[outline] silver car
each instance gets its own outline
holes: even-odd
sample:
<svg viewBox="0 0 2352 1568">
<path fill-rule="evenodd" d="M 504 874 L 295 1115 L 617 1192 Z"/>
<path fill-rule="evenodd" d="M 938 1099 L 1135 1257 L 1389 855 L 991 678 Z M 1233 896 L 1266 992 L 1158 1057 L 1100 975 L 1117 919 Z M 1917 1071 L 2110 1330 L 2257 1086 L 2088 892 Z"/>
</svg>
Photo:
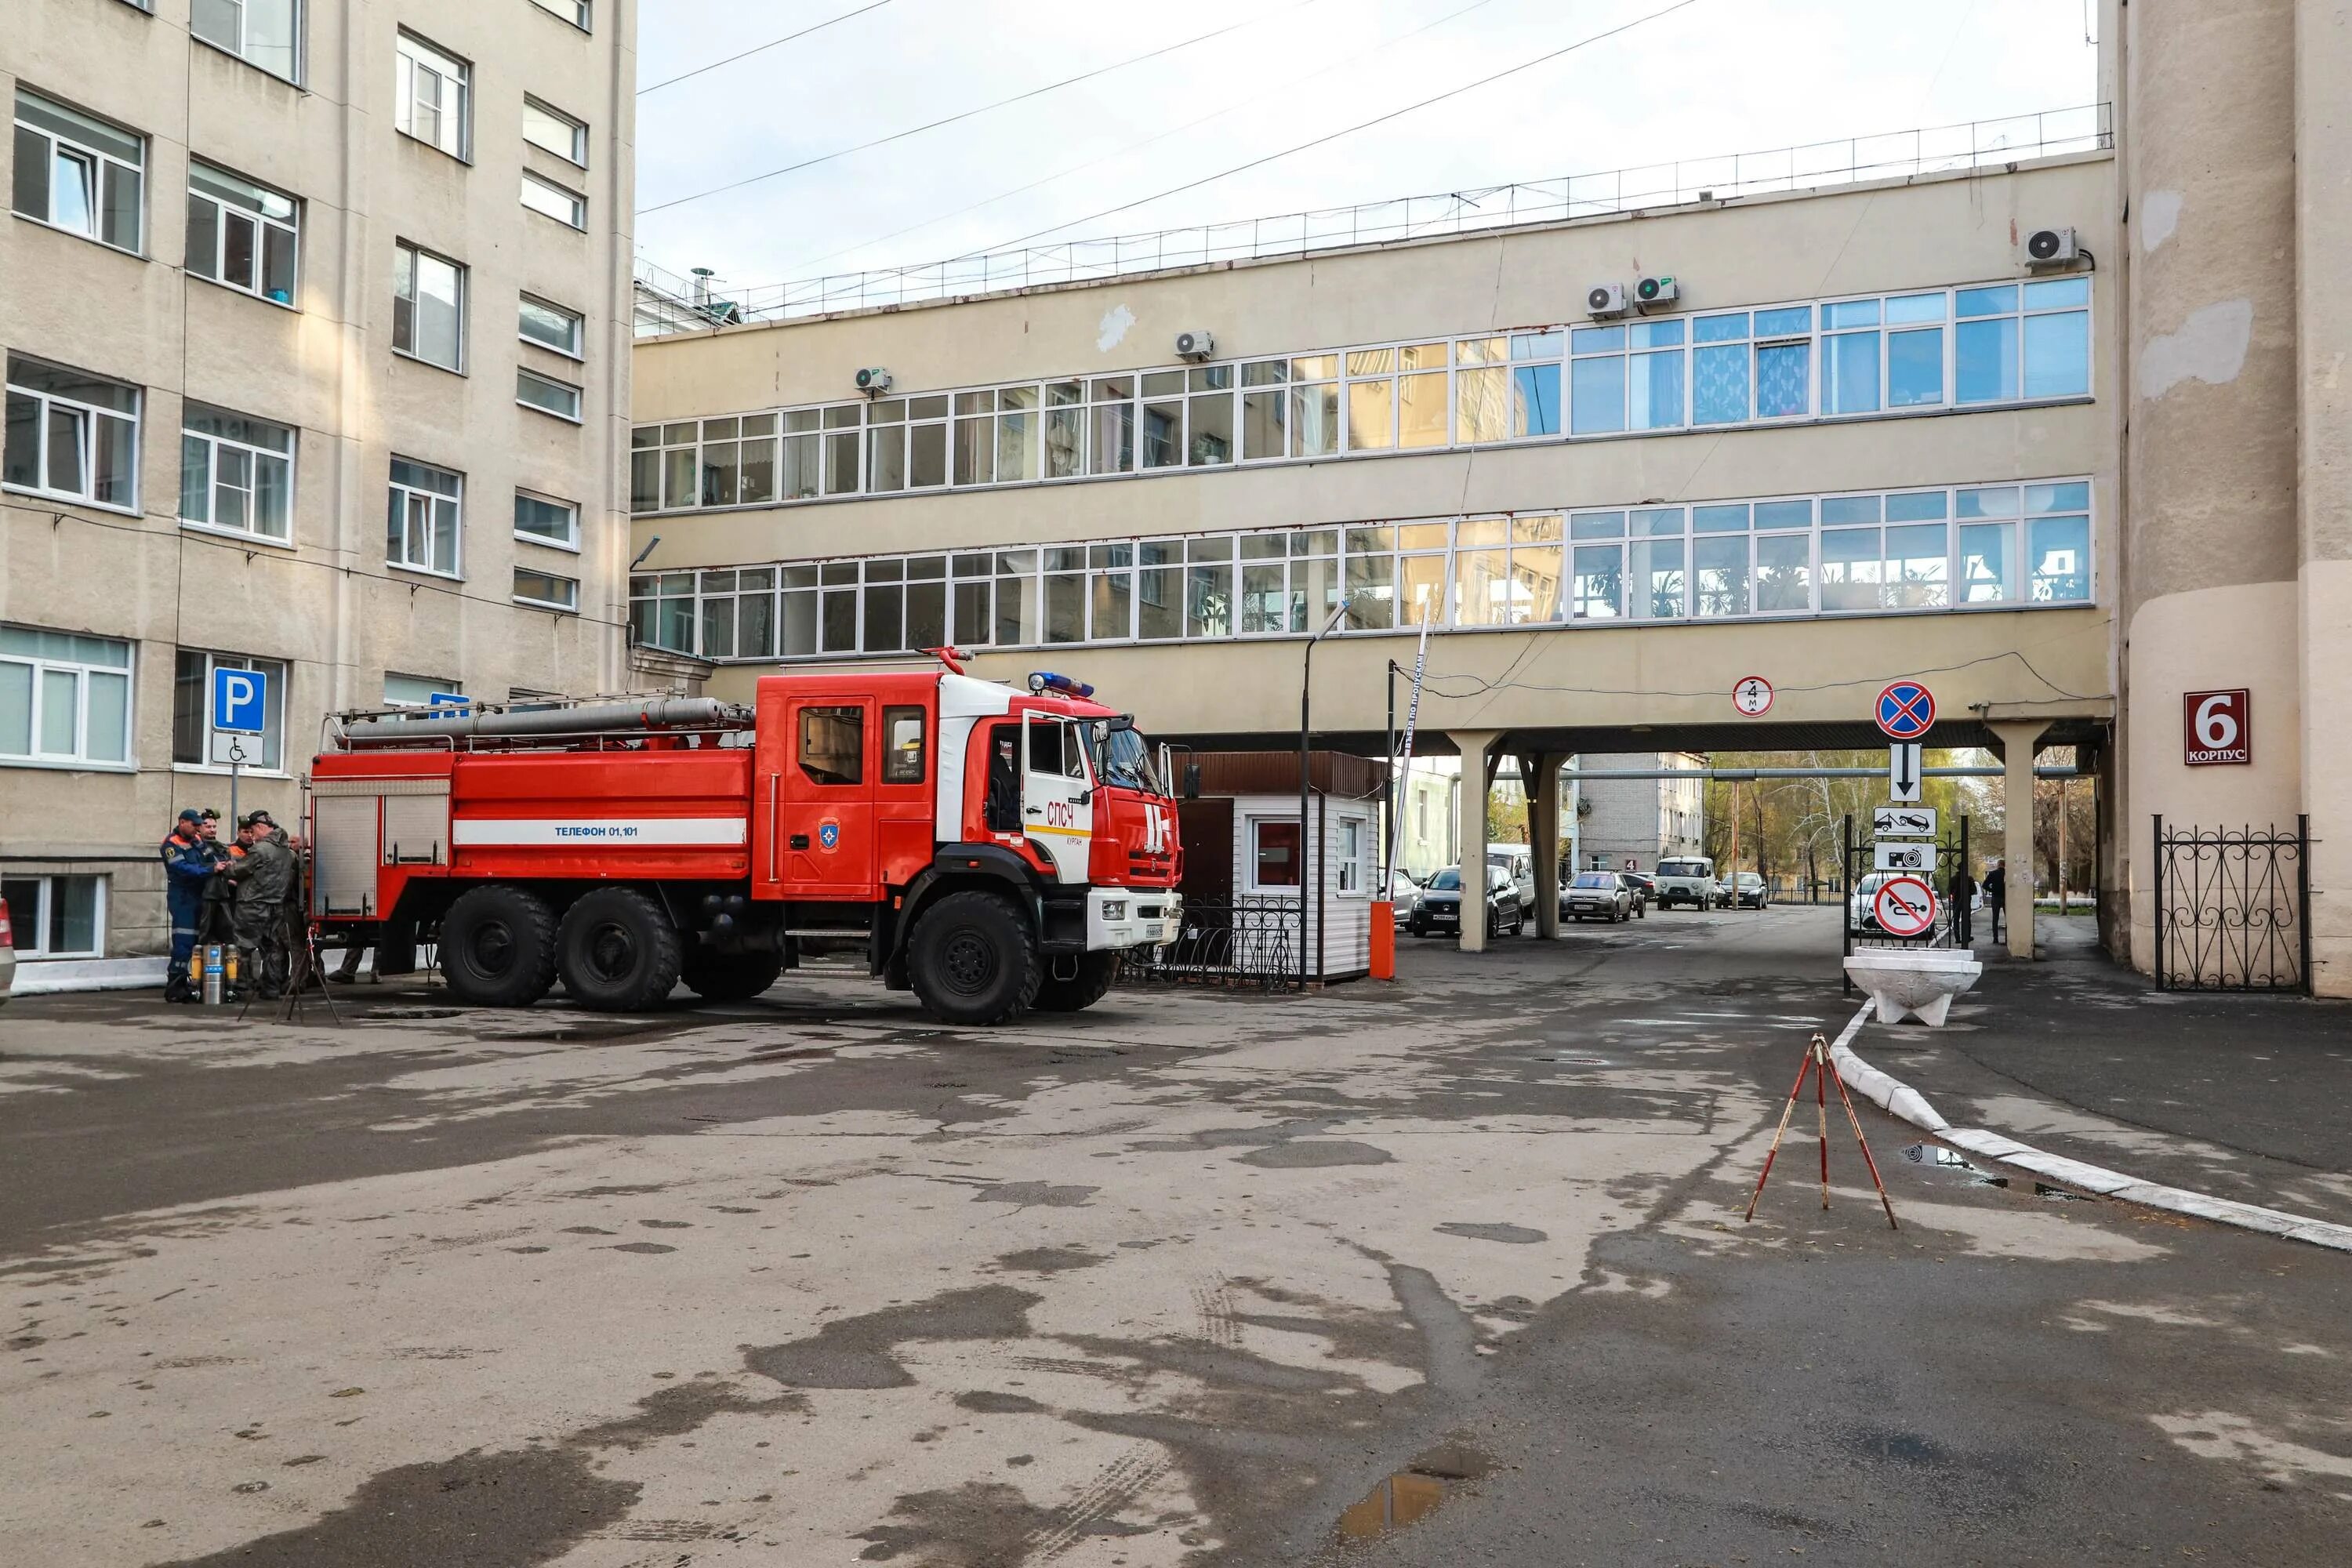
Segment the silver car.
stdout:
<svg viewBox="0 0 2352 1568">
<path fill-rule="evenodd" d="M 1577 874 L 1563 894 L 1563 911 L 1576 921 L 1599 918 L 1615 924 L 1633 917 L 1632 891 L 1618 873 L 1594 870 Z"/>
</svg>

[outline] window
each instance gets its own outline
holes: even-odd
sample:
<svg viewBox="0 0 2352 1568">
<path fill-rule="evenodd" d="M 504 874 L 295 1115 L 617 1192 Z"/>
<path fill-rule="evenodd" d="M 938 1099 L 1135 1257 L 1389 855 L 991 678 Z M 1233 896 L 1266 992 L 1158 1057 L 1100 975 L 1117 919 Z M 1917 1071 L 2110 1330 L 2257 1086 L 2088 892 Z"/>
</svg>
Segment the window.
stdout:
<svg viewBox="0 0 2352 1568">
<path fill-rule="evenodd" d="M 584 31 L 590 30 L 592 18 L 591 8 L 593 0 L 532 0 L 540 8 L 573 25 Z"/>
<path fill-rule="evenodd" d="M 210 738 L 215 721 L 211 708 L 215 669 L 252 671 L 264 677 L 264 731 L 257 742 L 247 736 L 247 764 L 272 772 L 283 769 L 284 717 L 287 702 L 288 664 L 276 660 L 183 648 L 176 651 L 173 685 L 173 759 L 176 765 L 210 766 Z"/>
<path fill-rule="evenodd" d="M 16 93 L 13 208 L 20 215 L 135 254 L 142 250 L 144 137 L 80 113 L 19 87 Z"/>
<path fill-rule="evenodd" d="M 1251 819 L 1252 852 L 1251 872 L 1252 885 L 1259 889 L 1297 889 L 1300 885 L 1300 829 L 1297 818 L 1281 819 Z"/>
<path fill-rule="evenodd" d="M 522 130 L 524 141 L 584 169 L 588 163 L 588 140 L 586 125 L 533 98 L 525 97 L 522 112 Z"/>
<path fill-rule="evenodd" d="M 389 565 L 451 576 L 458 575 L 463 479 L 458 474 L 395 457 L 391 459 L 387 531 L 387 561 Z"/>
<path fill-rule="evenodd" d="M 575 424 L 581 421 L 581 388 L 525 369 L 518 369 L 516 398 L 519 404 L 538 409 Z"/>
<path fill-rule="evenodd" d="M 1370 879 L 1368 873 L 1370 836 L 1368 823 L 1359 818 L 1342 817 L 1338 824 L 1337 874 L 1337 891 L 1341 894 L 1360 894 Z"/>
<path fill-rule="evenodd" d="M 551 499 L 519 490 L 515 494 L 514 537 L 523 542 L 575 551 L 580 548 L 579 509 L 575 503 Z"/>
<path fill-rule="evenodd" d="M 189 272 L 290 308 L 295 302 L 299 216 L 298 204 L 290 197 L 196 161 L 190 164 L 185 265 Z"/>
<path fill-rule="evenodd" d="M 11 488 L 122 510 L 136 510 L 140 390 L 83 373 L 13 355 L 7 360 L 5 447 L 0 447 L 0 481 Z"/>
<path fill-rule="evenodd" d="M 863 782 L 863 706 L 852 705 L 803 707 L 798 726 L 798 763 L 805 777 L 818 785 L 855 785 Z"/>
<path fill-rule="evenodd" d="M 301 13 L 299 0 L 191 0 L 190 30 L 197 37 L 288 81 L 299 81 Z"/>
<path fill-rule="evenodd" d="M 289 427 L 191 402 L 184 403 L 180 516 L 185 522 L 257 537 L 281 543 L 290 542 L 295 431 Z"/>
<path fill-rule="evenodd" d="M 882 710 L 886 748 L 883 765 L 883 782 L 887 784 L 922 784 L 926 776 L 925 750 L 925 711 L 917 706 L 888 706 Z"/>
<path fill-rule="evenodd" d="M 520 201 L 524 207 L 555 219 L 575 229 L 584 230 L 586 226 L 586 198 L 554 183 L 527 172 L 520 176 Z"/>
<path fill-rule="evenodd" d="M 402 240 L 395 245 L 394 342 L 394 352 L 462 374 L 464 366 L 466 268 Z"/>
<path fill-rule="evenodd" d="M 113 639 L 0 625 L 0 762 L 125 764 L 130 761 L 131 644 Z"/>
<path fill-rule="evenodd" d="M 0 898 L 9 908 L 13 951 L 19 960 L 102 957 L 107 879 L 90 874 L 6 879 L 0 882 Z"/>
<path fill-rule="evenodd" d="M 404 31 L 397 36 L 394 127 L 403 133 L 463 160 L 469 155 L 470 67 Z"/>
<path fill-rule="evenodd" d="M 579 584 L 576 579 L 517 565 L 513 572 L 513 599 L 519 604 L 577 614 Z"/>
<path fill-rule="evenodd" d="M 389 708 L 419 708 L 451 705 L 446 700 L 462 695 L 462 682 L 446 679 L 387 672 L 384 679 L 383 704 Z"/>
<path fill-rule="evenodd" d="M 519 300 L 519 338 L 575 360 L 583 358 L 584 321 L 580 314 L 524 294 Z"/>
<path fill-rule="evenodd" d="M 2089 279 L 2078 276 L 1957 290 L 1955 400 L 1963 405 L 2086 395 L 2089 390 Z"/>
</svg>

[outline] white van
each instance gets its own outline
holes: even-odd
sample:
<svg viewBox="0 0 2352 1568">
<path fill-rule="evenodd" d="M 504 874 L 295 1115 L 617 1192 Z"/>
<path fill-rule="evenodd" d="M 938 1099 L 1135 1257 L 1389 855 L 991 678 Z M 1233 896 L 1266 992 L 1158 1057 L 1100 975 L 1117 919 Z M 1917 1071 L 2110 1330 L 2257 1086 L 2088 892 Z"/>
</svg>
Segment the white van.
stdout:
<svg viewBox="0 0 2352 1568">
<path fill-rule="evenodd" d="M 1654 874 L 1656 885 L 1655 900 L 1661 909 L 1670 909 L 1682 902 L 1701 910 L 1712 909 L 1719 900 L 1714 861 L 1705 856 L 1683 856 L 1659 859 Z"/>
<path fill-rule="evenodd" d="M 1488 845 L 1486 853 L 1489 867 L 1507 871 L 1519 897 L 1521 910 L 1531 910 L 1536 907 L 1532 852 L 1532 846 L 1522 844 Z"/>
</svg>

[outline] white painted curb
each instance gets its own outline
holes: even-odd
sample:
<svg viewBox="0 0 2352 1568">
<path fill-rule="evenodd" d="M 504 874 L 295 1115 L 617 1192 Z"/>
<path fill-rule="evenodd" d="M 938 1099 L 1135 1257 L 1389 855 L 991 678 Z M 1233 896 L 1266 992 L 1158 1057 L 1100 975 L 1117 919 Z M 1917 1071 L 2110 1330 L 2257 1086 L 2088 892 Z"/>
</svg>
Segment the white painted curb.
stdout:
<svg viewBox="0 0 2352 1568">
<path fill-rule="evenodd" d="M 1916 1090 L 1864 1060 L 1852 1048 L 1852 1042 L 1873 1012 L 1873 1005 L 1866 1001 L 1832 1045 L 1832 1057 L 1841 1076 L 1853 1089 L 1894 1115 L 1960 1149 L 2087 1192 L 2352 1254 L 2352 1227 L 2282 1211 L 2215 1197 L 2138 1179 L 2114 1171 L 2052 1154 L 1984 1129 L 1954 1128 Z"/>
</svg>

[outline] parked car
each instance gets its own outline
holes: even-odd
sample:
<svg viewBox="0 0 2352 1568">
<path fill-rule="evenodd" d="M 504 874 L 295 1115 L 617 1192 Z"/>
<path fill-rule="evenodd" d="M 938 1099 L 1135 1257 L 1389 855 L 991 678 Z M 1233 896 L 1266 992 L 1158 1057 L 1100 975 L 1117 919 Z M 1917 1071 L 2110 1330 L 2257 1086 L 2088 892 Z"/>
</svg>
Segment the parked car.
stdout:
<svg viewBox="0 0 2352 1568">
<path fill-rule="evenodd" d="M 1654 872 L 1659 907 L 1667 910 L 1682 904 L 1703 910 L 1714 907 L 1719 900 L 1714 862 L 1707 857 L 1681 857 L 1660 859 Z"/>
<path fill-rule="evenodd" d="M 1648 908 L 1654 900 L 1654 881 L 1639 872 L 1618 872 L 1621 879 L 1626 885 L 1633 899 L 1633 911 L 1637 918 L 1645 918 Z"/>
<path fill-rule="evenodd" d="M 1521 844 L 1489 845 L 1486 852 L 1489 864 L 1502 868 L 1509 875 L 1523 910 L 1532 909 L 1536 899 L 1531 846 Z"/>
<path fill-rule="evenodd" d="M 1463 900 L 1462 872 L 1459 867 L 1449 867 L 1437 871 L 1423 889 L 1409 928 L 1415 936 L 1427 936 L 1439 931 L 1459 931 Z M 1489 867 L 1486 903 L 1486 929 L 1489 935 L 1517 934 L 1524 928 L 1526 912 L 1508 872 L 1498 867 Z"/>
<path fill-rule="evenodd" d="M 1848 898 L 1848 922 L 1850 929 L 1858 933 L 1883 933 L 1875 912 L 1875 900 L 1877 892 L 1898 873 L 1885 871 L 1874 871 L 1864 875 Z"/>
<path fill-rule="evenodd" d="M 1633 894 L 1620 873 L 1596 870 L 1578 873 L 1563 892 L 1563 914 L 1578 921 L 1597 918 L 1614 923 L 1633 918 Z"/>
<path fill-rule="evenodd" d="M 1422 885 L 1409 872 L 1399 868 L 1393 874 L 1391 896 L 1393 922 L 1398 929 L 1409 928 L 1419 901 Z"/>
<path fill-rule="evenodd" d="M 13 988 L 13 981 L 16 962 L 15 955 L 14 941 L 8 908 L 5 899 L 0 899 L 0 1005 L 5 1005 Z"/>
<path fill-rule="evenodd" d="M 1754 872 L 1739 872 L 1717 883 L 1718 903 L 1724 907 L 1764 909 L 1768 904 L 1768 890 L 1760 874 Z"/>
</svg>

